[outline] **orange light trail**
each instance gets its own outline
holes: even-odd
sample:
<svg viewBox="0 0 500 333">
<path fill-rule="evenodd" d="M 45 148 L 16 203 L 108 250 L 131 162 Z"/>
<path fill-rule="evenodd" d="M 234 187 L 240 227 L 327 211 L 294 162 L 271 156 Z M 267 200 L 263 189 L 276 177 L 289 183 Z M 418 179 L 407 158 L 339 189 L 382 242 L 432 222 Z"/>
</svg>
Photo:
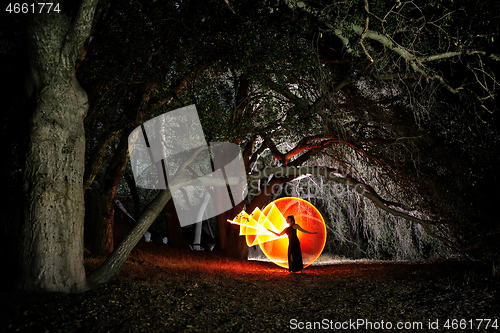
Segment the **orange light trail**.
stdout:
<svg viewBox="0 0 500 333">
<path fill-rule="evenodd" d="M 259 245 L 265 255 L 276 264 L 282 267 L 288 268 L 288 238 L 286 234 L 279 237 L 268 231 L 268 229 L 278 233 L 287 227 L 286 217 L 292 215 L 295 217 L 296 223 L 306 230 L 312 232 L 317 232 L 317 234 L 306 234 L 297 230 L 297 235 L 301 244 L 303 262 L 305 267 L 313 263 L 319 256 L 323 250 L 326 242 L 326 229 L 324 221 L 318 210 L 311 203 L 299 198 L 288 197 L 278 199 L 266 206 L 262 211 L 258 207 L 250 214 L 244 211 L 237 215 L 234 220 L 228 220 L 228 222 L 240 225 L 240 235 L 246 236 L 246 242 L 249 247 Z"/>
</svg>

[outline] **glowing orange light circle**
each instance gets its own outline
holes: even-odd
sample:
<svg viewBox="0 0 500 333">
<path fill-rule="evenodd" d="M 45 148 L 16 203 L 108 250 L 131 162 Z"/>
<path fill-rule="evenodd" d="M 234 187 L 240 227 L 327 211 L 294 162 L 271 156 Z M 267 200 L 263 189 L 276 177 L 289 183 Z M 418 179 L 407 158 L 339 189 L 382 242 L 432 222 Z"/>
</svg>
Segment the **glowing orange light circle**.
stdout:
<svg viewBox="0 0 500 333">
<path fill-rule="evenodd" d="M 297 235 L 300 242 L 304 267 L 309 266 L 319 257 L 323 250 L 326 242 L 326 229 L 324 221 L 318 210 L 310 203 L 303 199 L 291 197 L 284 197 L 276 200 L 266 206 L 262 212 L 276 228 L 280 231 L 289 226 L 286 222 L 286 218 L 290 215 L 294 216 L 296 223 L 306 230 L 312 232 L 317 232 L 317 234 L 307 234 L 298 230 Z M 257 234 L 258 242 L 263 252 L 268 258 L 281 267 L 288 268 L 288 238 L 286 234 L 276 239 L 270 240 L 266 239 L 267 235 L 263 234 Z M 272 212 L 277 208 L 282 215 Z"/>
</svg>

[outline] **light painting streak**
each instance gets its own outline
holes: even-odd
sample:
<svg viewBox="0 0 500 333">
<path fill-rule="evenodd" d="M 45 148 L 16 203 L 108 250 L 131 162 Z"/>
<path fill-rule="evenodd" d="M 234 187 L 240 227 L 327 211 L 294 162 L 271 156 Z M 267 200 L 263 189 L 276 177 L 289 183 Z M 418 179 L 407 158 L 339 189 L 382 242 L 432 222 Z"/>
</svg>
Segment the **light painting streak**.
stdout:
<svg viewBox="0 0 500 333">
<path fill-rule="evenodd" d="M 296 223 L 306 230 L 318 233 L 312 235 L 297 231 L 297 235 L 301 244 L 303 262 L 305 267 L 313 263 L 319 256 L 323 250 L 326 242 L 326 229 L 324 221 L 318 210 L 311 203 L 299 198 L 288 197 L 278 199 L 266 206 L 262 211 L 258 207 L 250 214 L 244 211 L 237 215 L 234 220 L 227 221 L 234 224 L 240 225 L 240 234 L 245 236 L 248 247 L 259 245 L 265 255 L 276 264 L 282 267 L 288 268 L 288 238 L 286 234 L 280 237 L 277 236 L 268 231 L 268 229 L 279 233 L 288 226 L 285 218 L 290 215 L 295 216 Z"/>
</svg>

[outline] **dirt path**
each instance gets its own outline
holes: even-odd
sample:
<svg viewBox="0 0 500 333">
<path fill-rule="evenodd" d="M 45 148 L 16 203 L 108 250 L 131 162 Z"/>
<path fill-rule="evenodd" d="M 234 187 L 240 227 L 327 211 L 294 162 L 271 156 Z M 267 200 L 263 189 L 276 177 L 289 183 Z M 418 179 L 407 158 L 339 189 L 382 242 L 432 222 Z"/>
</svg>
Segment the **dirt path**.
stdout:
<svg viewBox="0 0 500 333">
<path fill-rule="evenodd" d="M 116 278 L 110 283 L 88 292 L 74 295 L 3 292 L 0 296 L 0 331 L 43 332 L 200 332 L 307 331 L 315 326 L 323 331 L 337 328 L 344 331 L 366 331 L 371 327 L 373 331 L 420 331 L 467 332 L 472 325 L 475 329 L 481 323 L 475 319 L 492 319 L 490 326 L 496 322 L 499 328 L 491 328 L 487 331 L 500 331 L 499 280 L 478 265 L 459 262 L 445 262 L 429 264 L 417 263 L 342 263 L 326 266 L 308 267 L 305 274 L 290 275 L 284 270 L 271 263 L 230 261 L 213 254 L 196 254 L 175 253 L 164 250 L 158 251 L 143 247 L 134 251 Z M 102 258 L 86 258 L 88 270 L 95 269 Z M 429 330 L 429 326 L 438 326 L 439 330 Z M 487 322 L 482 322 L 480 328 L 484 328 Z M 445 329 L 447 319 L 450 327 Z"/>
</svg>

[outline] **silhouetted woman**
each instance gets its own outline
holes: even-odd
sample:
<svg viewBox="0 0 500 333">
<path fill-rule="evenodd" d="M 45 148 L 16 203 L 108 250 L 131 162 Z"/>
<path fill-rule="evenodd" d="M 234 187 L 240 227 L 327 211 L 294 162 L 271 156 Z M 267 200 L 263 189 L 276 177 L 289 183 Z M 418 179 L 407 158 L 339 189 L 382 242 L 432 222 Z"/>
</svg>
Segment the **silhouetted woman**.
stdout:
<svg viewBox="0 0 500 333">
<path fill-rule="evenodd" d="M 291 215 L 286 218 L 289 226 L 279 233 L 273 231 L 268 229 L 272 233 L 279 237 L 286 233 L 289 239 L 288 256 L 289 272 L 294 273 L 299 271 L 303 272 L 303 264 L 301 251 L 300 242 L 297 235 L 297 230 L 309 234 L 317 234 L 317 232 L 311 232 L 304 229 L 297 224 L 296 223 L 293 215 Z"/>
</svg>

